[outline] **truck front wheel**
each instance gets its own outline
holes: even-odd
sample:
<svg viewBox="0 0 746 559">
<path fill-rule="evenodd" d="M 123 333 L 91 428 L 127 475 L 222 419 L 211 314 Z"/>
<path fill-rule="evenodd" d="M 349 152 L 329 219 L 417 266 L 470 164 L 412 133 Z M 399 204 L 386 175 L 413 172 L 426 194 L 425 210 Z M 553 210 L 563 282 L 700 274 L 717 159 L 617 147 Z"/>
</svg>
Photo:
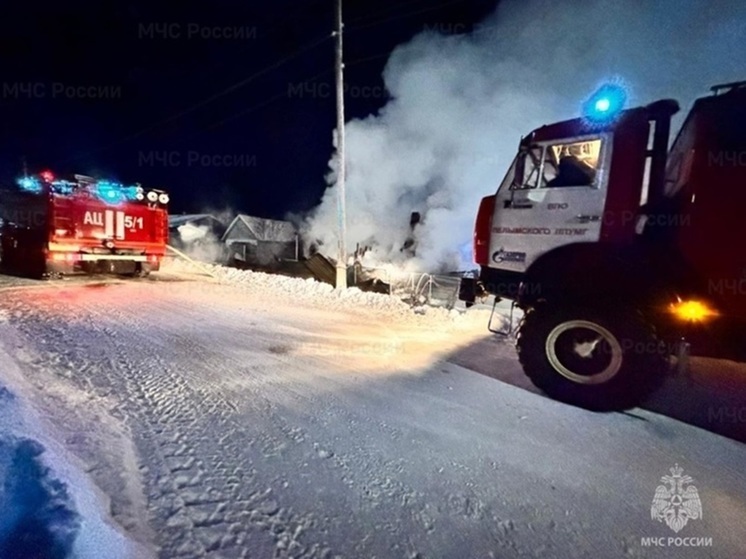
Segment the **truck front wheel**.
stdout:
<svg viewBox="0 0 746 559">
<path fill-rule="evenodd" d="M 663 343 L 656 337 L 654 328 L 645 322 L 641 314 L 617 311 L 606 313 L 590 309 L 564 308 L 544 305 L 527 312 L 518 333 L 517 346 L 520 361 L 526 374 L 536 386 L 553 398 L 578 406 L 598 411 L 629 408 L 633 406 L 661 380 L 666 369 L 668 356 Z"/>
</svg>

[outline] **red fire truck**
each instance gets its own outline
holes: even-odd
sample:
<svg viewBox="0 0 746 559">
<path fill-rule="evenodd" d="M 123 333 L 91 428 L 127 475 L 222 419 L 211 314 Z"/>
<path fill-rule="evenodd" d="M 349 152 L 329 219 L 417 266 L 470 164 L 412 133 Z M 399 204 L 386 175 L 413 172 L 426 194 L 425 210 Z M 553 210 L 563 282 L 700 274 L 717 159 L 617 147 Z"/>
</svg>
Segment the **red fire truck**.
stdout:
<svg viewBox="0 0 746 559">
<path fill-rule="evenodd" d="M 78 272 L 89 273 L 112 273 L 142 277 L 158 269 L 165 252 L 168 236 L 167 194 L 161 190 L 146 190 L 140 185 L 126 186 L 119 183 L 77 175 L 71 180 L 58 179 L 48 170 L 36 176 L 25 176 L 18 180 L 15 188 L 0 189 L 0 269 L 3 273 L 33 277 L 51 277 Z"/>
<path fill-rule="evenodd" d="M 524 371 L 539 388 L 558 399 L 596 410 L 632 406 L 659 382 L 672 354 L 684 357 L 687 352 L 746 360 L 746 231 L 746 81 L 713 86 L 713 94 L 696 100 L 669 151 L 670 118 L 680 109 L 674 100 L 661 100 L 646 106 L 624 110 L 625 89 L 610 84 L 589 99 L 584 117 L 539 127 L 521 140 L 517 156 L 496 193 L 483 198 L 477 216 L 474 237 L 474 258 L 480 268 L 478 277 L 462 280 L 461 299 L 472 304 L 477 296 L 489 294 L 510 299 L 525 312 L 517 337 L 517 349 Z"/>
</svg>

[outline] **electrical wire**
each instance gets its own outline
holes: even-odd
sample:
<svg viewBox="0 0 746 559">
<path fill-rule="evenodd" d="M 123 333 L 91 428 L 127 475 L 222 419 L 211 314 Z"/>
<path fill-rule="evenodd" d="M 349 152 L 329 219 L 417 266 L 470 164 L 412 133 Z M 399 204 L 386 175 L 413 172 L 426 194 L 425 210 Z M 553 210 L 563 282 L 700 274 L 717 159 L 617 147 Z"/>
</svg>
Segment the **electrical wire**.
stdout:
<svg viewBox="0 0 746 559">
<path fill-rule="evenodd" d="M 246 78 L 199 102 L 167 118 L 161 120 L 145 128 L 139 130 L 109 145 L 98 148 L 87 153 L 76 156 L 68 159 L 66 161 L 74 160 L 110 149 L 128 141 L 139 137 L 165 124 L 172 122 L 197 110 L 241 88 L 263 75 L 283 65 L 293 59 L 311 50 L 331 38 L 333 34 L 328 34 L 314 41 L 289 55 L 282 58 L 276 62 L 252 74 Z"/>
<path fill-rule="evenodd" d="M 244 116 L 279 99 L 287 96 L 287 91 L 284 91 L 275 95 L 263 102 L 243 110 L 220 121 L 209 127 L 208 130 L 214 129 L 224 124 L 242 116 Z M 309 78 L 307 78 L 298 83 L 304 84 L 312 82 L 324 75 L 330 73 L 333 69 L 327 69 Z"/>
<path fill-rule="evenodd" d="M 238 82 L 182 111 L 135 132 L 111 144 L 71 158 L 65 161 L 74 160 L 106 150 L 141 136 L 163 125 L 177 120 L 243 87 L 254 80 L 312 49 L 334 36 L 334 33 L 330 33 L 306 45 L 297 51 L 258 71 Z M 355 26 L 348 29 L 345 25 L 346 32 L 352 32 L 380 25 L 386 23 L 437 10 L 444 7 L 458 3 L 463 0 L 450 0 L 436 5 L 388 18 L 373 21 L 363 25 Z M 212 130 L 237 118 L 245 116 L 286 96 L 288 92 L 281 92 L 260 103 L 232 115 L 210 126 L 207 130 Z M 387 52 L 345 63 L 346 68 L 357 64 L 390 56 L 391 52 Z M 319 77 L 332 71 L 326 70 L 300 83 L 312 82 Z M 414 0 L 390 7 L 395 9 L 408 5 L 416 4 L 419 0 Z M 358 18 L 351 21 L 359 21 L 365 18 Z M 197 133 L 186 137 L 193 138 Z"/>
<path fill-rule="evenodd" d="M 232 115 L 208 127 L 207 130 L 213 130 L 226 123 L 251 113 L 270 104 L 275 101 L 287 96 L 287 92 L 285 91 L 277 94 L 260 103 L 259 103 Z M 386 52 L 345 63 L 345 67 L 350 67 L 372 60 L 390 56 L 391 52 Z M 332 72 L 331 68 L 318 73 L 311 77 L 305 79 L 298 82 L 303 84 L 312 82 L 325 75 Z M 191 139 L 203 132 L 198 132 L 184 138 Z"/>
<path fill-rule="evenodd" d="M 276 18 L 272 18 L 269 22 L 271 25 L 258 33 L 254 39 L 246 46 L 235 51 L 231 52 L 231 57 L 236 57 L 248 51 L 256 48 L 256 41 L 268 38 L 273 35 L 275 31 L 282 30 L 284 25 L 292 18 L 292 12 L 284 12 L 282 15 Z M 202 68 L 199 74 L 208 73 L 208 74 L 217 67 L 212 66 L 208 68 Z M 191 72 L 194 71 L 192 67 Z"/>
</svg>

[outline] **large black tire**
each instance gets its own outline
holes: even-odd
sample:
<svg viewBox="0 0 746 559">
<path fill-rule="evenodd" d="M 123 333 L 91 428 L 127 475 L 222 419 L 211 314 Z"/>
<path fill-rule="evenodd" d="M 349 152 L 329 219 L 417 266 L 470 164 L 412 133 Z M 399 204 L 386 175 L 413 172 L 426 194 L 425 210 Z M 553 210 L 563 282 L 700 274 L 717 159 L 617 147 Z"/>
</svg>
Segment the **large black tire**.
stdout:
<svg viewBox="0 0 746 559">
<path fill-rule="evenodd" d="M 133 277 L 140 278 L 148 278 L 153 268 L 152 264 L 146 263 L 136 263 L 135 270 Z"/>
<path fill-rule="evenodd" d="M 644 320 L 640 312 L 608 311 L 543 305 L 527 312 L 519 329 L 517 340 L 518 355 L 524 371 L 534 384 L 552 398 L 594 411 L 622 410 L 638 405 L 642 397 L 658 386 L 666 371 L 669 355 L 665 345 L 656 336 L 654 328 Z"/>
</svg>

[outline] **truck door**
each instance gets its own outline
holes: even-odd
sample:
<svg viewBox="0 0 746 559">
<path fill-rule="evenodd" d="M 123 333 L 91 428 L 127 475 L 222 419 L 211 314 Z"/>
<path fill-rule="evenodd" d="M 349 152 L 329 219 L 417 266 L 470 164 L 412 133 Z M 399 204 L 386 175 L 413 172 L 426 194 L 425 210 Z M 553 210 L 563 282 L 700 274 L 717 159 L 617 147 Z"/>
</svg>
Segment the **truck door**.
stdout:
<svg viewBox="0 0 746 559">
<path fill-rule="evenodd" d="M 611 134 L 595 135 L 535 143 L 519 154 L 510 173 L 497 193 L 490 240 L 490 267 L 523 273 L 531 263 L 542 254 L 557 247 L 574 242 L 597 242 L 600 238 L 601 224 L 607 190 L 607 179 L 611 156 Z"/>
</svg>

